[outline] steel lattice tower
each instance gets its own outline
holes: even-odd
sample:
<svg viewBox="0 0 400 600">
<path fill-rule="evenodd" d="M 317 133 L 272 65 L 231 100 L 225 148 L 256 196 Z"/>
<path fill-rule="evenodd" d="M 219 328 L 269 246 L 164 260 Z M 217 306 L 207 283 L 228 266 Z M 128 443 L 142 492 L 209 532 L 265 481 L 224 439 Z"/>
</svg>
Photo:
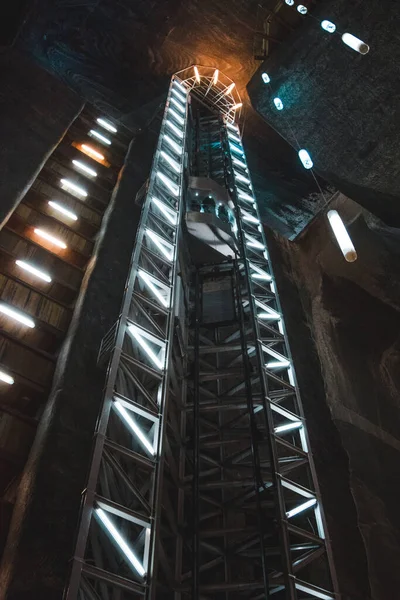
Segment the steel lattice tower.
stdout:
<svg viewBox="0 0 400 600">
<path fill-rule="evenodd" d="M 75 554 L 65 600 L 126 600 L 136 598 L 171 600 L 224 600 L 273 598 L 277 600 L 331 600 L 339 598 L 315 472 L 309 447 L 308 436 L 272 269 L 239 131 L 234 119 L 241 106 L 231 81 L 217 71 L 196 66 L 172 77 L 119 320 L 102 342 L 98 360 L 108 362 L 107 382 L 96 434 L 91 468 L 84 496 Z"/>
</svg>

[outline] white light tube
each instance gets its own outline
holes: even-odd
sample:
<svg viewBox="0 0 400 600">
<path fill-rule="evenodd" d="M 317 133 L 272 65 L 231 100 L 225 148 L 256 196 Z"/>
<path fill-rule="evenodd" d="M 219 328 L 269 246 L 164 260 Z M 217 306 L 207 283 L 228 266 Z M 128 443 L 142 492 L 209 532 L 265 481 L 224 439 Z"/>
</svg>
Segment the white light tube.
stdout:
<svg viewBox="0 0 400 600">
<path fill-rule="evenodd" d="M 302 14 L 304 15 L 307 14 L 308 10 L 308 8 L 306 6 L 302 5 L 298 5 L 297 7 L 297 11 Z"/>
<path fill-rule="evenodd" d="M 238 129 L 236 125 L 228 122 L 226 124 L 227 127 L 236 133 L 238 133 Z"/>
<path fill-rule="evenodd" d="M 181 165 L 175 160 L 170 157 L 166 152 L 162 151 L 160 153 L 163 159 L 173 168 L 175 172 L 179 174 L 181 171 Z"/>
<path fill-rule="evenodd" d="M 271 308 L 271 313 L 269 312 L 263 312 L 258 314 L 257 317 L 261 319 L 270 320 L 279 320 L 281 319 L 281 315 L 273 310 L 273 313 Z"/>
<path fill-rule="evenodd" d="M 175 79 L 173 82 L 174 85 L 177 86 L 177 87 L 182 94 L 186 96 L 188 92 L 187 88 L 182 84 L 180 83 Z"/>
<path fill-rule="evenodd" d="M 77 215 L 74 213 L 70 211 L 58 203 L 54 201 L 48 201 L 48 204 L 55 210 L 59 212 L 65 216 L 75 221 L 78 219 Z"/>
<path fill-rule="evenodd" d="M 25 314 L 16 310 L 10 306 L 4 303 L 0 303 L 0 312 L 9 317 L 30 328 L 34 328 L 35 324 L 33 320 Z"/>
<path fill-rule="evenodd" d="M 65 179 L 61 179 L 60 181 L 61 183 L 61 187 L 64 189 L 69 190 L 82 197 L 87 197 L 88 193 L 84 189 L 70 181 L 70 180 Z"/>
<path fill-rule="evenodd" d="M 201 81 L 199 72 L 197 66 L 194 66 L 194 70 L 195 76 L 197 82 L 200 83 L 200 81 Z"/>
<path fill-rule="evenodd" d="M 255 248 L 264 250 L 265 247 L 264 244 L 255 239 L 247 234 L 245 234 L 245 236 L 248 241 L 246 241 L 246 245 L 250 247 L 254 247 Z"/>
<path fill-rule="evenodd" d="M 334 600 L 334 596 L 331 594 L 325 593 L 324 591 L 318 590 L 303 583 L 298 581 L 295 581 L 295 587 L 299 590 L 305 592 L 310 595 L 321 600 Z"/>
<path fill-rule="evenodd" d="M 285 361 L 275 361 L 267 363 L 266 364 L 266 368 L 272 369 L 275 368 L 285 368 L 289 366 L 290 366 L 290 362 L 287 360 Z"/>
<path fill-rule="evenodd" d="M 0 370 L 0 381 L 1 381 L 8 384 L 9 385 L 13 385 L 14 383 L 14 378 L 9 375 L 6 373 Z"/>
<path fill-rule="evenodd" d="M 170 98 L 170 103 L 174 105 L 182 114 L 185 114 L 185 107 L 181 104 L 174 98 Z"/>
<path fill-rule="evenodd" d="M 186 97 L 182 96 L 181 95 L 177 89 L 173 88 L 172 88 L 171 92 L 174 93 L 177 98 L 183 102 L 186 103 Z"/>
<path fill-rule="evenodd" d="M 145 576 L 146 572 L 142 565 L 126 542 L 112 522 L 109 518 L 104 510 L 100 508 L 96 508 L 95 511 L 98 516 L 117 544 L 126 557 L 141 577 Z"/>
<path fill-rule="evenodd" d="M 67 245 L 62 241 L 43 230 L 35 228 L 34 231 L 35 234 L 49 241 L 60 248 L 65 249 L 67 248 Z"/>
<path fill-rule="evenodd" d="M 90 130 L 89 134 L 93 137 L 97 138 L 99 141 L 107 145 L 111 145 L 111 141 L 107 138 L 95 130 Z"/>
<path fill-rule="evenodd" d="M 270 83 L 271 80 L 269 76 L 266 72 L 263 72 L 261 76 L 263 82 L 267 84 Z M 294 2 L 294 0 L 291 1 Z"/>
<path fill-rule="evenodd" d="M 235 87 L 235 83 L 234 82 L 230 84 L 226 89 L 223 95 L 225 96 L 226 95 L 230 94 L 234 88 Z"/>
<path fill-rule="evenodd" d="M 273 101 L 275 106 L 279 111 L 283 110 L 284 106 L 282 100 L 280 98 L 276 97 Z"/>
<path fill-rule="evenodd" d="M 74 159 L 72 162 L 78 169 L 91 176 L 92 177 L 97 177 L 97 172 L 86 165 L 80 161 Z"/>
<path fill-rule="evenodd" d="M 112 133 L 117 133 L 117 129 L 111 124 L 107 121 L 101 118 L 97 118 L 97 122 L 99 125 Z"/>
<path fill-rule="evenodd" d="M 234 141 L 235 142 L 239 144 L 241 144 L 241 138 L 237 136 L 232 133 L 228 133 L 228 137 Z"/>
<path fill-rule="evenodd" d="M 177 121 L 180 125 L 184 125 L 185 121 L 173 108 L 170 108 L 169 111 L 169 115 L 172 115 Z"/>
<path fill-rule="evenodd" d="M 140 278 L 144 281 L 163 306 L 167 308 L 170 302 L 170 294 L 168 289 L 167 297 L 163 296 L 160 291 L 156 286 L 148 275 L 148 274 L 141 270 L 139 270 L 138 274 Z"/>
<path fill-rule="evenodd" d="M 167 135 L 164 135 L 163 140 L 164 141 L 166 141 L 171 148 L 179 155 L 181 155 L 182 151 L 182 147 L 180 146 L 173 140 Z"/>
<path fill-rule="evenodd" d="M 51 282 L 52 280 L 50 276 L 44 272 L 36 268 L 32 265 L 24 261 L 20 260 L 16 260 L 16 264 L 21 268 L 29 272 L 39 278 L 47 282 Z"/>
<path fill-rule="evenodd" d="M 245 192 L 238 190 L 238 197 L 241 199 L 248 201 L 252 203 L 254 203 L 254 199 L 252 196 Z"/>
<path fill-rule="evenodd" d="M 156 233 L 151 230 L 147 228 L 146 233 L 163 254 L 169 261 L 173 261 L 173 250 L 168 250 L 165 242 Z"/>
<path fill-rule="evenodd" d="M 139 426 L 129 412 L 118 400 L 114 400 L 114 405 L 118 412 L 142 444 L 150 454 L 154 456 L 155 452 L 154 448 L 142 431 Z"/>
<path fill-rule="evenodd" d="M 313 166 L 313 162 L 310 156 L 310 155 L 306 149 L 303 149 L 299 150 L 298 155 L 305 169 L 311 169 Z"/>
<path fill-rule="evenodd" d="M 236 110 L 242 107 L 243 104 L 241 103 L 236 103 L 238 104 L 234 104 L 231 108 L 230 110 Z"/>
<path fill-rule="evenodd" d="M 287 424 L 275 427 L 274 429 L 275 433 L 277 433 L 294 429 L 298 429 L 302 427 L 302 423 L 301 421 L 297 421 L 295 422 L 287 423 Z"/>
<path fill-rule="evenodd" d="M 236 171 L 234 171 L 235 177 L 236 179 L 249 185 L 250 184 L 250 180 Z"/>
<path fill-rule="evenodd" d="M 214 73 L 212 81 L 213 85 L 216 85 L 218 82 L 219 75 L 219 71 L 217 68 L 214 72 Z"/>
<path fill-rule="evenodd" d="M 240 213 L 241 212 L 243 220 L 248 222 L 256 224 L 260 224 L 260 221 L 255 217 L 249 213 L 241 209 Z"/>
<path fill-rule="evenodd" d="M 162 371 L 164 366 L 162 362 L 149 346 L 141 334 L 140 330 L 133 325 L 128 325 L 128 329 L 133 336 L 142 348 L 157 367 Z"/>
<path fill-rule="evenodd" d="M 323 20 L 321 23 L 321 27 L 326 31 L 330 33 L 334 33 L 336 30 L 336 25 L 332 22 L 328 20 Z"/>
<path fill-rule="evenodd" d="M 176 127 L 171 121 L 167 119 L 166 124 L 175 134 L 175 135 L 181 139 L 183 138 L 183 132 Z"/>
<path fill-rule="evenodd" d="M 178 216 L 176 212 L 158 199 L 154 197 L 152 197 L 152 202 L 157 206 L 172 225 L 176 225 L 177 224 Z"/>
<path fill-rule="evenodd" d="M 317 499 L 313 498 L 309 500 L 291 510 L 286 513 L 286 518 L 290 518 L 304 511 L 313 506 L 317 503 Z"/>
<path fill-rule="evenodd" d="M 162 173 L 158 170 L 157 175 L 157 176 L 172 193 L 176 196 L 180 195 L 179 194 L 180 189 L 178 185 L 176 184 Z"/>
<path fill-rule="evenodd" d="M 242 161 L 235 157 L 232 158 L 233 163 L 247 170 L 247 166 L 245 162 Z"/>
<path fill-rule="evenodd" d="M 231 150 L 231 151 L 242 156 L 244 156 L 243 150 L 234 145 L 230 143 L 229 142 L 229 146 Z"/>
<path fill-rule="evenodd" d="M 336 210 L 330 210 L 327 214 L 329 222 L 338 244 L 347 262 L 354 262 L 357 258 L 357 254 L 354 246 L 343 222 L 341 218 Z"/>
<path fill-rule="evenodd" d="M 355 36 L 349 33 L 344 33 L 342 36 L 342 40 L 347 46 L 363 55 L 367 54 L 371 48 L 367 44 Z"/>
</svg>

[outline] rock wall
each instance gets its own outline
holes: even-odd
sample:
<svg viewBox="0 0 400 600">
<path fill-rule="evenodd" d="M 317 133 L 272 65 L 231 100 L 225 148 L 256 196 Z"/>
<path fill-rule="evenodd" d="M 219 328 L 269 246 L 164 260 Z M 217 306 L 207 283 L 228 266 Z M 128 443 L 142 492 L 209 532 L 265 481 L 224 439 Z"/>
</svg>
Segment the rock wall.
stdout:
<svg viewBox="0 0 400 600">
<path fill-rule="evenodd" d="M 0 111 L 0 228 L 12 210 L 16 207 L 31 185 L 45 162 L 83 106 L 83 101 L 77 94 L 29 59 L 26 55 L 14 48 L 3 51 L 0 55 L 0 78 L 1 82 Z"/>
<path fill-rule="evenodd" d="M 400 560 L 400 518 L 398 507 L 400 488 L 400 397 L 400 283 L 398 273 L 400 249 L 400 231 L 388 228 L 350 200 L 342 196 L 334 202 L 344 217 L 358 253 L 358 261 L 346 264 L 329 229 L 325 213 L 321 213 L 296 243 L 291 243 L 275 235 L 269 234 L 271 251 L 310 432 L 311 442 L 324 501 L 343 600 L 397 600 L 400 576 L 397 566 Z"/>
<path fill-rule="evenodd" d="M 306 147 L 312 156 L 316 171 L 333 185 L 390 224 L 400 225 L 400 205 L 399 200 L 400 170 L 398 146 L 398 133 L 400 125 L 400 114 L 397 107 L 400 55 L 400 31 L 396 24 L 398 20 L 398 4 L 391 0 L 321 0 L 312 11 L 312 17 L 305 17 L 303 27 L 298 30 L 260 67 L 248 86 L 251 103 L 264 119 L 295 148 Z M 370 45 L 370 52 L 363 56 L 345 46 L 337 34 L 332 35 L 322 30 L 319 22 L 323 19 L 329 19 L 335 23 L 339 32 L 349 31 Z M 272 102 L 277 95 L 284 102 L 284 111 L 277 111 Z M 271 76 L 271 84 L 265 85 L 260 78 L 264 70 Z"/>
</svg>

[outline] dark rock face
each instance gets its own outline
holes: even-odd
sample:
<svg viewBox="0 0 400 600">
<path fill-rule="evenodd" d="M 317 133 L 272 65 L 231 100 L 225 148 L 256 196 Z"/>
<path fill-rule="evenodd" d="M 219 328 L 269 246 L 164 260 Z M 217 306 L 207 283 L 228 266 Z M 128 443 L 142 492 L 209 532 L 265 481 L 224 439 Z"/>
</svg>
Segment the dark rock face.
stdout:
<svg viewBox="0 0 400 600">
<path fill-rule="evenodd" d="M 337 201 L 341 214 L 352 213 L 353 221 L 349 229 L 358 253 L 358 260 L 351 264 L 345 262 L 330 233 L 326 218 L 321 214 L 297 244 L 291 244 L 275 237 L 271 238 L 271 249 L 307 418 L 342 593 L 345 600 L 396 600 L 400 580 L 397 565 L 400 559 L 400 519 L 397 500 L 400 492 L 400 473 L 398 467 L 400 456 L 399 350 L 400 302 L 397 268 L 400 251 L 400 233 L 384 227 L 367 213 L 360 212 L 354 219 L 355 204 L 342 198 Z"/>
<path fill-rule="evenodd" d="M 398 137 L 400 121 L 397 105 L 399 75 L 400 39 L 397 3 L 388 0 L 321 0 L 311 14 L 319 19 L 328 19 L 336 23 L 339 31 L 352 33 L 370 45 L 370 53 L 363 56 L 345 46 L 337 34 L 332 35 L 323 31 L 317 20 L 306 18 L 303 26 L 262 65 L 247 87 L 254 108 L 295 148 L 306 147 L 312 156 L 317 172 L 337 188 L 391 224 L 400 225 Z M 285 106 L 284 111 L 278 112 L 273 105 L 274 96 L 281 98 Z M 262 84 L 261 73 L 265 70 L 271 75 L 271 85 Z"/>
<path fill-rule="evenodd" d="M 15 49 L 10 49 L 0 55 L 0 75 L 1 83 L 0 106 L 0 226 L 26 193 L 46 160 L 60 140 L 63 135 L 82 108 L 83 102 L 76 93 L 35 64 L 24 54 Z"/>
</svg>

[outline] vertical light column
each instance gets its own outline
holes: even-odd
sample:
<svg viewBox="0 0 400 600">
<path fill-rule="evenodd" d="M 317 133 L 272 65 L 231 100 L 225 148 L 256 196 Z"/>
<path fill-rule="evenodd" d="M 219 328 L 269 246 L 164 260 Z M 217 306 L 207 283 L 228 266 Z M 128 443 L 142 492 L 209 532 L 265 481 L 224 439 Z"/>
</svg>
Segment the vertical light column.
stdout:
<svg viewBox="0 0 400 600">
<path fill-rule="evenodd" d="M 239 130 L 235 124 L 226 123 L 226 140 L 232 172 L 239 224 L 239 236 L 242 247 L 242 272 L 247 284 L 247 298 L 243 302 L 249 318 L 253 323 L 256 337 L 266 402 L 265 408 L 269 425 L 273 467 L 275 472 L 277 512 L 284 555 L 283 564 L 287 571 L 283 575 L 285 599 L 296 600 L 306 593 L 309 598 L 335 599 L 336 584 L 330 548 L 327 540 L 321 503 L 312 458 L 310 453 L 306 426 L 285 331 L 285 327 L 264 234 L 240 136 Z M 303 568 L 308 567 L 313 560 L 321 561 L 321 556 L 325 556 L 326 566 L 325 574 L 321 577 L 321 569 L 315 568 L 315 581 L 313 569 L 307 569 L 303 579 Z M 314 545 L 310 544 L 311 535 Z"/>
<path fill-rule="evenodd" d="M 99 361 L 110 360 L 103 407 L 98 425 L 91 469 L 85 495 L 75 557 L 66 598 L 72 600 L 83 590 L 94 593 L 99 582 L 106 581 L 110 586 L 123 587 L 148 598 L 154 598 L 153 575 L 155 561 L 160 489 L 163 467 L 164 419 L 173 331 L 177 251 L 179 238 L 187 112 L 187 89 L 174 77 L 171 83 L 157 147 L 154 157 L 147 195 L 144 203 L 120 318 L 117 324 L 104 338 L 99 355 Z"/>
</svg>

